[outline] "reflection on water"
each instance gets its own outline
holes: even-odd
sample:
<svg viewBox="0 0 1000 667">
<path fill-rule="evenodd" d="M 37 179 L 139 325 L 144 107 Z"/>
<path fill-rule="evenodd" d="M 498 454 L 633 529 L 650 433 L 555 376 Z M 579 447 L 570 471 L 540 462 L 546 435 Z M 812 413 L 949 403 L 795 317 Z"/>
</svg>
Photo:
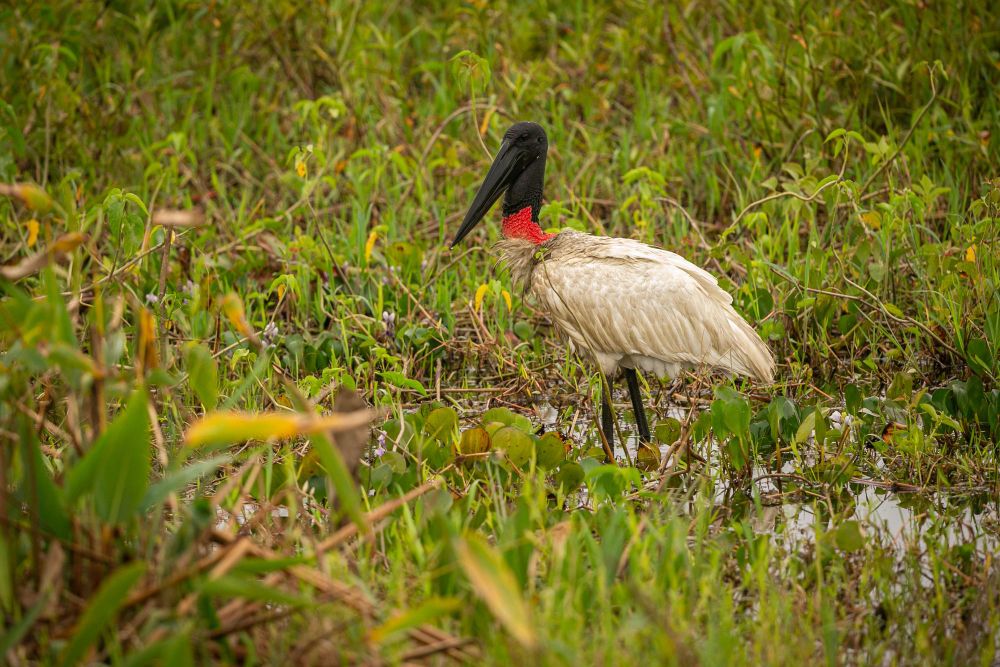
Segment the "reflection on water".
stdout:
<svg viewBox="0 0 1000 667">
<path fill-rule="evenodd" d="M 878 531 L 882 544 L 894 546 L 901 550 L 913 545 L 921 538 L 933 531 L 933 539 L 950 547 L 967 544 L 985 551 L 1000 551 L 1000 536 L 997 531 L 1000 520 L 996 504 L 971 497 L 945 497 L 934 494 L 898 494 L 864 485 L 850 484 L 850 488 L 854 509 L 853 514 L 839 515 L 841 519 L 855 518 L 868 530 Z M 817 512 L 817 504 L 805 502 L 785 502 L 779 505 L 765 507 L 754 520 L 755 529 L 761 532 L 783 533 L 789 542 L 812 541 L 817 528 L 825 531 L 833 526 L 828 512 Z"/>
<path fill-rule="evenodd" d="M 721 479 L 715 487 L 715 501 L 736 513 L 745 512 L 756 530 L 779 535 L 790 546 L 814 542 L 817 530 L 827 531 L 838 522 L 853 518 L 861 524 L 866 534 L 877 536 L 880 544 L 902 553 L 925 538 L 950 547 L 967 545 L 983 553 L 1000 553 L 1000 500 L 987 493 L 952 493 L 931 490 L 919 493 L 898 493 L 867 483 L 850 483 L 839 491 L 817 487 L 820 497 L 797 494 L 781 494 L 772 478 L 755 482 L 754 493 L 769 500 L 758 510 L 744 490 L 732 490 Z M 593 412 L 569 405 L 563 414 L 548 401 L 540 401 L 534 406 L 537 419 L 545 430 L 560 430 L 580 446 L 599 446 Z M 624 437 L 630 456 L 634 459 L 639 442 L 631 411 L 621 402 L 628 397 L 617 395 L 616 399 L 619 427 L 615 436 Z M 660 418 L 671 417 L 683 422 L 689 413 L 686 408 L 672 406 L 660 411 Z M 781 470 L 785 473 L 795 473 L 794 463 L 788 460 Z M 709 457 L 709 470 L 718 470 L 712 453 Z M 626 463 L 619 444 L 616 453 L 621 463 Z M 769 471 L 757 469 L 754 478 L 764 475 Z M 573 422 L 567 422 L 567 412 L 573 412 Z M 661 456 L 670 448 L 660 445 Z M 885 465 L 879 460 L 875 465 L 880 470 Z"/>
</svg>

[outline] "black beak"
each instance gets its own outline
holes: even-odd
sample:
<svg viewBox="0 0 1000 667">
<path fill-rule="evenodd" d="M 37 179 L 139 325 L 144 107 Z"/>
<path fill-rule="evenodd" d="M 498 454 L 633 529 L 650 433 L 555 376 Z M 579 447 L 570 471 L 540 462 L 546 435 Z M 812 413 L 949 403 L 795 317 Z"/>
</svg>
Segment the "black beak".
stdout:
<svg viewBox="0 0 1000 667">
<path fill-rule="evenodd" d="M 511 147 L 510 143 L 505 141 L 501 146 L 462 223 L 460 228 L 450 246 L 456 245 L 477 225 L 497 200 L 523 171 L 522 164 L 523 153 Z"/>
</svg>

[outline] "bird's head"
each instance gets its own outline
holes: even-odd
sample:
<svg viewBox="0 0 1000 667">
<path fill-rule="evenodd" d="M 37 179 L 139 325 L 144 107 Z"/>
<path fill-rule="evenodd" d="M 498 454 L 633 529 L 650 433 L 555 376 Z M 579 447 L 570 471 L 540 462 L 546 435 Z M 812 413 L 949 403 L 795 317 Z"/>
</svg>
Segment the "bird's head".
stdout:
<svg viewBox="0 0 1000 667">
<path fill-rule="evenodd" d="M 459 230 L 451 244 L 453 246 L 460 242 L 482 219 L 501 195 L 506 194 L 504 201 L 504 215 L 512 214 L 527 206 L 532 206 L 532 219 L 536 221 L 541 203 L 545 163 L 548 145 L 546 133 L 539 124 L 531 122 L 517 122 L 506 131 L 500 148 L 463 221 Z"/>
</svg>

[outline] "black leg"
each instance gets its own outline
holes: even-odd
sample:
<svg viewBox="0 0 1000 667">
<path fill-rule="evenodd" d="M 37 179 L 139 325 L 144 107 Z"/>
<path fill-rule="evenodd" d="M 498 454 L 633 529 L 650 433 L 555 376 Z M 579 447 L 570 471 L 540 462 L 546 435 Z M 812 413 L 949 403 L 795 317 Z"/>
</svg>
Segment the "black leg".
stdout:
<svg viewBox="0 0 1000 667">
<path fill-rule="evenodd" d="M 642 400 L 637 374 L 634 368 L 625 368 L 624 372 L 626 379 L 632 405 L 641 441 L 645 443 L 651 443 L 651 436 Z"/>
<path fill-rule="evenodd" d="M 614 418 L 611 405 L 610 406 L 609 397 L 611 390 L 609 378 L 609 386 L 602 386 L 602 402 L 601 425 L 609 450 L 608 454 L 613 461 L 614 443 Z"/>
</svg>

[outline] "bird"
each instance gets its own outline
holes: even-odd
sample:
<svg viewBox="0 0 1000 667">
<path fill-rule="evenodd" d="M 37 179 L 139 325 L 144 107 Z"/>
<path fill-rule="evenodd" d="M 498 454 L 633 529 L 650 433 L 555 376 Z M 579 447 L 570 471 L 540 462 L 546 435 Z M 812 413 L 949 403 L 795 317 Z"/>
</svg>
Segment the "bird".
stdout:
<svg viewBox="0 0 1000 667">
<path fill-rule="evenodd" d="M 539 223 L 549 139 L 541 125 L 523 120 L 507 129 L 499 149 L 450 246 L 460 244 L 503 194 L 501 233 L 497 248 L 512 281 L 530 295 L 575 352 L 594 361 L 603 377 L 601 427 L 609 452 L 613 456 L 614 413 L 609 398 L 618 373 L 624 374 L 641 442 L 652 443 L 642 399 L 638 371 L 675 378 L 683 369 L 706 369 L 772 383 L 776 364 L 767 345 L 748 322 L 733 309 L 731 295 L 719 287 L 716 277 L 675 253 L 628 238 L 603 237 L 568 229 L 555 233 L 545 233 Z"/>
</svg>

